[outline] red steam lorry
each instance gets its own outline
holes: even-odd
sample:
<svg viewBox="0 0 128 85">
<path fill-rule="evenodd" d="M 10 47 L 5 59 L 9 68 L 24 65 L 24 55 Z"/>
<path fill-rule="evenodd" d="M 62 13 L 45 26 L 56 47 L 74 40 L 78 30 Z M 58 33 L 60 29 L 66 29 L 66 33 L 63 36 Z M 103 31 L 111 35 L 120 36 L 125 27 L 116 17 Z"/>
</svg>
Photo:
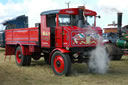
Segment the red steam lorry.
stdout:
<svg viewBox="0 0 128 85">
<path fill-rule="evenodd" d="M 58 10 L 54 10 L 46 11 L 41 13 L 41 23 L 40 23 L 36 26 L 31 28 L 15 29 L 9 29 L 5 31 L 6 48 L 5 55 L 15 55 L 16 63 L 17 65 L 22 66 L 29 66 L 31 62 L 31 57 L 35 60 L 37 60 L 41 58 L 39 57 L 44 57 L 44 59 L 47 64 L 51 64 L 51 66 L 55 74 L 60 75 L 69 75 L 70 73 L 71 68 L 71 64 L 76 62 L 80 63 L 83 62 L 88 61 L 89 52 L 95 48 L 97 44 L 97 40 L 102 33 L 102 31 L 100 27 L 96 27 L 96 21 L 97 13 L 94 11 L 87 9 L 83 7 L 80 7 L 76 8 L 71 8 Z M 88 24 L 92 23 L 92 25 Z"/>
</svg>

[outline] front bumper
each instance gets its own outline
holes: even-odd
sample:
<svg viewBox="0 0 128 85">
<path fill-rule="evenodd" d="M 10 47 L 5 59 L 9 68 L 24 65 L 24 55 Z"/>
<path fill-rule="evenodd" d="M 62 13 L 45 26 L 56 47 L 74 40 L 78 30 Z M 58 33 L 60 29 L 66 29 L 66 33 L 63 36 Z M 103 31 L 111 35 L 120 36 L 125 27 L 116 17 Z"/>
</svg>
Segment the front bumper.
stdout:
<svg viewBox="0 0 128 85">
<path fill-rule="evenodd" d="M 88 56 L 92 50 L 93 50 L 97 47 L 75 47 L 73 48 L 69 48 L 70 52 L 73 53 L 79 53 L 77 54 Z"/>
</svg>

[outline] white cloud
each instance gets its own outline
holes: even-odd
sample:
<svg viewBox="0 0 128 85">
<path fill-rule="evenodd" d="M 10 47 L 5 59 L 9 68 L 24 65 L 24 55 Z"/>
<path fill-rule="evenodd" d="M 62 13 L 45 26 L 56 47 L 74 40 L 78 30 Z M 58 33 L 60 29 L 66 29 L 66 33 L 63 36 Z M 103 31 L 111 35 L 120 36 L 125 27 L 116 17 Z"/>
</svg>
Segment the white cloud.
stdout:
<svg viewBox="0 0 128 85">
<path fill-rule="evenodd" d="M 5 4 L 0 3 L 0 23 L 5 20 L 10 19 L 17 16 L 25 14 L 26 15 L 29 17 L 29 26 L 31 27 L 35 25 L 35 23 L 41 22 L 40 21 L 40 13 L 44 11 L 55 9 L 58 9 L 67 8 L 67 4 L 66 6 L 65 2 L 70 2 L 68 1 L 72 2 L 70 3 L 70 7 L 77 7 L 81 5 L 84 5 L 85 3 L 86 8 L 87 8 L 97 11 L 97 13 L 101 15 L 101 19 L 98 19 L 97 24 L 101 27 L 103 27 L 107 25 L 108 24 L 112 23 L 112 21 L 116 20 L 117 15 L 115 14 L 119 11 L 120 11 L 124 13 L 123 15 L 124 15 L 123 17 L 127 15 L 128 15 L 128 1 L 126 0 L 98 0 L 98 2 L 92 5 L 91 4 L 87 4 L 82 0 L 53 0 L 25 0 L 21 2 L 13 2 L 13 0 L 10 0 Z M 122 21 L 126 24 L 127 24 L 126 19 L 125 19 Z"/>
<path fill-rule="evenodd" d="M 47 1 L 39 0 L 25 0 L 21 3 L 20 1 L 20 3 L 16 3 L 11 0 L 10 0 L 5 4 L 0 3 L 0 23 L 4 21 L 5 20 L 7 20 L 17 16 L 25 14 L 26 15 L 29 17 L 29 24 L 30 28 L 32 25 L 33 27 L 36 22 L 40 22 L 40 13 L 43 11 L 54 9 L 57 9 L 61 6 L 58 6 L 58 4 L 52 0 L 45 0 Z"/>
<path fill-rule="evenodd" d="M 98 5 L 110 8 L 114 8 L 119 10 L 123 10 L 127 8 L 128 6 L 128 1 L 126 0 L 99 0 L 99 4 Z"/>
<path fill-rule="evenodd" d="M 24 9 L 25 5 L 24 3 L 19 4 L 21 3 L 15 3 L 10 1 L 5 4 L 0 3 L 0 22 L 3 22 L 1 21 L 6 20 L 17 16 L 21 14 L 25 14 L 27 10 L 25 8 Z"/>
<path fill-rule="evenodd" d="M 41 22 L 40 21 L 40 13 L 44 11 L 55 9 L 60 9 L 67 8 L 66 2 L 69 2 L 70 1 L 70 5 L 71 9 L 73 7 L 77 7 L 83 5 L 84 5 L 84 1 L 82 0 L 78 1 L 80 0 L 62 0 L 63 1 L 57 0 L 44 0 L 46 1 L 42 0 L 25 0 L 21 2 L 15 2 L 12 0 L 10 0 L 5 4 L 0 3 L 0 23 L 4 21 L 5 20 L 7 20 L 15 17 L 21 15 L 25 14 L 26 15 L 29 17 L 29 26 L 32 27 L 36 24 L 35 23 Z M 87 5 L 86 6 L 87 8 L 91 8 L 91 6 Z M 1 26 L 0 28 L 1 30 Z"/>
<path fill-rule="evenodd" d="M 31 27 L 35 25 L 35 23 L 41 22 L 40 21 L 40 13 L 44 11 L 55 9 L 58 9 L 67 8 L 67 5 L 65 3 L 70 1 L 71 3 L 70 2 L 70 7 L 78 7 L 80 5 L 84 5 L 80 3 L 83 3 L 78 1 L 80 0 L 76 0 L 76 2 L 74 1 L 71 2 L 71 0 L 61 0 L 63 1 L 57 0 L 44 0 L 46 1 L 42 0 L 25 0 L 22 2 L 17 2 L 17 3 L 12 0 L 10 0 L 5 4 L 0 3 L 0 23 L 5 20 L 10 19 L 17 16 L 25 14 L 26 15 L 29 17 L 29 26 Z"/>
<path fill-rule="evenodd" d="M 40 22 L 40 14 L 43 10 L 44 11 L 55 9 L 58 9 L 59 7 L 57 3 L 51 0 L 46 0 L 45 2 L 42 0 L 37 0 L 39 1 L 35 0 L 32 0 L 26 3 L 28 3 L 27 9 L 28 8 L 27 14 L 29 17 L 30 26 L 34 26 L 34 23 L 39 22 Z"/>
<path fill-rule="evenodd" d="M 125 17 L 128 17 L 125 15 L 128 15 L 128 8 L 127 10 L 128 6 L 128 0 L 99 0 L 98 5 L 97 3 L 98 9 L 97 7 L 98 12 L 102 15 L 102 17 L 100 21 L 105 23 L 103 23 L 103 26 L 107 26 L 107 24 L 111 24 L 113 20 L 114 21 L 117 21 L 117 12 L 123 12 L 123 25 L 124 25 L 128 24 L 127 22 L 128 22 Z M 100 25 L 100 22 L 99 23 Z"/>
</svg>

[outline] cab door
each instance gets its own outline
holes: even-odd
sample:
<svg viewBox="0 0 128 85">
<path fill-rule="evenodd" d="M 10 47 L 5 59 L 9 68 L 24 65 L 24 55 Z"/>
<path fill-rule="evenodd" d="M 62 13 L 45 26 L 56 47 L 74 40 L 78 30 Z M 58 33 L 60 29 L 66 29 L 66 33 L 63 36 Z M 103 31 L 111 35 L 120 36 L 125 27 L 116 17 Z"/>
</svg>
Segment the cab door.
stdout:
<svg viewBox="0 0 128 85">
<path fill-rule="evenodd" d="M 49 42 L 51 42 L 50 35 L 51 37 L 50 32 L 50 27 L 47 27 L 46 24 L 46 16 L 44 15 L 42 16 L 41 17 L 41 34 L 40 32 L 41 36 L 41 47 L 45 47 L 50 48 L 51 47 L 51 43 Z"/>
</svg>

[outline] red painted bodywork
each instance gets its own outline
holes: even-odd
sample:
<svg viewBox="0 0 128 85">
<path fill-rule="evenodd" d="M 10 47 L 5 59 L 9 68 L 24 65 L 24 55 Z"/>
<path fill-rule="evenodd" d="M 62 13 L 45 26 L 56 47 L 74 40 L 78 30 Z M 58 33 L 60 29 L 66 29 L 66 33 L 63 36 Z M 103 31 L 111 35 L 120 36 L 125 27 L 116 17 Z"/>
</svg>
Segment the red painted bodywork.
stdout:
<svg viewBox="0 0 128 85">
<path fill-rule="evenodd" d="M 100 27 L 95 27 L 95 24 L 94 27 L 84 28 L 80 28 L 76 26 L 59 26 L 59 14 L 77 15 L 78 15 L 78 9 L 80 8 L 70 8 L 68 9 L 63 9 L 59 11 L 60 12 L 56 14 L 56 18 L 55 35 L 55 47 L 53 48 L 51 48 L 51 28 L 49 27 L 47 27 L 47 23 L 46 17 L 48 15 L 41 15 L 41 21 L 40 28 L 36 27 L 31 28 L 13 29 L 6 30 L 5 35 L 6 42 L 6 46 L 7 52 L 6 50 L 6 55 L 12 55 L 16 53 L 14 52 L 17 46 L 17 45 L 21 46 L 23 51 L 23 55 L 32 55 L 32 53 L 36 52 L 35 48 L 38 49 L 38 52 L 45 48 L 52 49 L 51 54 L 55 51 L 61 51 L 62 53 L 66 53 L 71 52 L 65 49 L 67 47 L 71 48 L 76 47 L 95 47 L 97 43 L 97 39 L 93 37 L 88 34 L 89 29 L 93 30 L 94 31 L 96 35 L 102 35 L 102 31 Z M 85 9 L 85 15 L 88 16 L 94 16 L 96 18 L 97 13 L 96 12 L 91 10 Z M 83 34 L 83 32 L 85 37 L 81 39 L 80 38 L 78 39 L 77 40 L 78 43 L 75 42 L 74 38 L 79 37 L 79 35 Z M 8 49 L 13 49 L 12 52 L 8 51 Z"/>
<path fill-rule="evenodd" d="M 21 47 L 23 55 L 31 55 L 32 49 L 28 46 L 37 46 L 39 42 L 39 31 L 37 27 L 32 27 L 34 28 L 28 28 L 16 29 L 12 29 L 6 30 L 5 34 L 6 36 L 5 35 L 6 45 L 6 53 L 4 54 L 9 55 L 14 55 L 15 53 L 16 47 L 19 46 Z M 11 49 L 13 50 L 10 50 Z"/>
<path fill-rule="evenodd" d="M 78 15 L 78 12 L 79 8 L 67 8 L 69 9 L 64 9 L 60 10 L 59 14 L 65 14 L 74 15 Z M 85 12 L 84 12 L 86 16 L 96 16 L 98 14 L 96 12 L 88 9 L 85 9 Z"/>
<path fill-rule="evenodd" d="M 39 41 L 39 31 L 37 27 L 32 27 L 34 28 L 28 28 L 16 29 L 12 29 L 6 30 L 5 34 L 6 33 L 5 35 L 7 36 L 5 36 L 6 44 L 12 44 L 16 45 L 14 44 L 28 45 L 37 45 L 37 44 Z"/>
<path fill-rule="evenodd" d="M 86 38 L 87 40 L 86 35 L 87 37 L 86 33 L 87 35 L 90 31 L 90 35 L 91 33 L 95 33 L 95 35 L 100 36 L 102 35 L 102 29 L 101 31 L 99 27 L 94 27 L 96 28 L 92 27 L 88 29 L 89 28 L 84 28 L 82 29 L 76 26 L 71 26 L 73 27 L 67 26 L 69 27 L 63 27 L 64 31 L 63 30 L 64 34 L 62 42 L 63 41 L 64 42 L 63 45 L 65 47 L 95 47 L 97 43 L 97 39 L 96 39 L 92 37 L 90 36 L 92 35 L 88 36 L 88 39 L 91 39 L 87 42 Z M 77 34 L 78 35 L 82 33 L 86 34 L 85 35 L 85 37 L 81 39 L 79 39 L 78 40 L 78 44 L 74 44 L 74 40 L 73 42 L 74 35 L 75 36 L 77 37 L 75 38 L 79 38 L 79 36 L 76 36 Z M 91 28 L 91 32 L 90 30 Z"/>
<path fill-rule="evenodd" d="M 55 56 L 54 61 L 54 66 L 56 71 L 60 73 L 64 71 L 64 60 L 62 56 L 58 55 L 59 56 Z M 60 62 L 60 66 L 56 66 L 58 65 L 55 63 Z"/>
<path fill-rule="evenodd" d="M 51 42 L 50 37 L 50 28 L 46 26 L 46 16 L 44 15 L 45 16 L 41 16 L 41 34 L 40 32 L 41 36 L 41 47 L 46 47 L 50 48 L 50 40 Z"/>
<path fill-rule="evenodd" d="M 56 41 L 55 46 L 61 48 L 63 47 L 63 34 L 62 36 L 63 28 L 61 27 L 56 27 L 55 34 L 55 43 Z"/>
</svg>

